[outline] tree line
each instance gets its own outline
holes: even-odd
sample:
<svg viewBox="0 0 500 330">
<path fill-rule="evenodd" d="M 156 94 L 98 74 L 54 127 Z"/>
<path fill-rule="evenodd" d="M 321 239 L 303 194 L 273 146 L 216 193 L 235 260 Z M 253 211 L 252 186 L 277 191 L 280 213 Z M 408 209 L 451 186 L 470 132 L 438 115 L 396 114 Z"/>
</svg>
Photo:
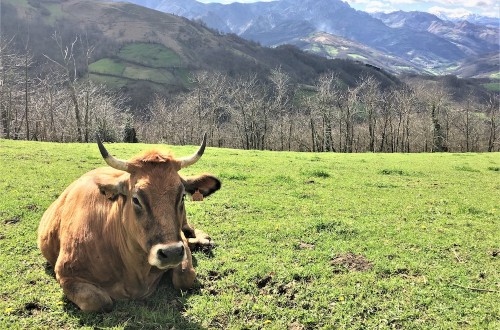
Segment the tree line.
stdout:
<svg viewBox="0 0 500 330">
<path fill-rule="evenodd" d="M 440 81 L 409 80 L 405 83 L 387 88 L 381 86 L 379 81 L 370 75 L 361 76 L 354 86 L 348 86 L 332 71 L 318 76 L 314 84 L 307 86 L 296 84 L 286 72 L 279 67 L 274 69 L 266 76 L 247 74 L 235 77 L 219 72 L 199 71 L 191 76 L 191 91 L 172 97 L 157 95 L 139 112 L 131 112 L 125 95 L 92 82 L 81 66 L 88 66 L 94 50 L 82 36 L 76 36 L 70 43 L 64 43 L 60 35 L 54 33 L 51 38 L 57 48 L 57 56 L 46 56 L 42 70 L 30 70 L 37 64 L 28 48 L 24 52 L 14 51 L 7 40 L 0 41 L 0 130 L 2 138 L 65 142 L 91 142 L 96 132 L 106 141 L 116 141 L 179 144 L 197 144 L 203 132 L 207 132 L 211 146 L 249 149 L 324 152 L 474 152 L 500 151 L 499 132 L 500 111 L 498 94 L 491 94 L 486 98 L 471 94 L 463 96 L 459 102 Z"/>
<path fill-rule="evenodd" d="M 275 68 L 264 81 L 255 75 L 233 78 L 223 74 L 210 72 L 197 73 L 193 78 L 193 90 L 172 101 L 158 96 L 147 108 L 148 120 L 139 123 L 139 135 L 144 141 L 177 144 L 197 143 L 201 132 L 208 132 L 212 145 L 232 148 L 324 152 L 465 152 L 500 151 L 499 126 L 500 115 L 498 95 L 491 94 L 488 98 L 480 100 L 473 95 L 467 95 L 462 102 L 456 102 L 440 82 L 414 81 L 387 89 L 382 89 L 378 81 L 371 76 L 361 77 L 355 87 L 346 86 L 334 73 L 326 73 L 319 76 L 314 86 L 297 86 L 281 68 Z"/>
</svg>

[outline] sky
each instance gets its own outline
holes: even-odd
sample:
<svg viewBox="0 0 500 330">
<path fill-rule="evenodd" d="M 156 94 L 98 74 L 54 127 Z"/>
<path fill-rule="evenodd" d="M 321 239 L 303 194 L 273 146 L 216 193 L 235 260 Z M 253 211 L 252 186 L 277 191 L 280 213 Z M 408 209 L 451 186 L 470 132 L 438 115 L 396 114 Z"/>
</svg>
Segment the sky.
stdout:
<svg viewBox="0 0 500 330">
<path fill-rule="evenodd" d="M 389 12 L 400 10 L 407 11 L 421 11 L 436 14 L 438 11 L 444 13 L 450 17 L 461 17 L 468 14 L 475 14 L 492 17 L 500 17 L 500 0 L 463 0 L 459 1 L 455 0 L 379 0 L 375 1 L 365 0 L 343 0 L 355 9 L 370 12 L 380 11 Z M 213 2 L 224 3 L 240 2 L 245 3 L 261 1 L 273 1 L 271 0 L 198 0 L 196 1 L 207 3 Z"/>
</svg>

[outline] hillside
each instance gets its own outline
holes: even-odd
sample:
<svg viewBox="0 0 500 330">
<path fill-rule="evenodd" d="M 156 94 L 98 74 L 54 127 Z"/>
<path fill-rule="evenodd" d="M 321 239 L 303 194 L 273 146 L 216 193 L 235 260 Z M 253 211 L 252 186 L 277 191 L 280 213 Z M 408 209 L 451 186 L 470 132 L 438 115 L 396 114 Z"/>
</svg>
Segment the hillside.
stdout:
<svg viewBox="0 0 500 330">
<path fill-rule="evenodd" d="M 484 26 L 463 21 L 457 22 L 445 21 L 433 15 L 419 12 L 399 12 L 373 15 L 352 9 L 346 2 L 338 0 L 284 0 L 268 2 L 219 4 L 215 3 L 206 4 L 193 0 L 147 0 L 129 0 L 132 2 L 166 12 L 204 21 L 207 25 L 220 31 L 234 33 L 248 39 L 272 46 L 288 43 L 300 45 L 302 49 L 331 58 L 331 53 L 324 50 L 332 46 L 332 40 L 325 40 L 324 44 L 316 39 L 311 40 L 311 36 L 320 33 L 327 33 L 338 38 L 343 38 L 375 50 L 396 61 L 411 63 L 410 65 L 396 65 L 393 69 L 397 72 L 412 72 L 416 70 L 425 74 L 454 74 L 464 60 L 472 56 L 476 58 L 484 56 L 499 49 L 498 26 Z M 379 53 L 367 57 L 364 62 L 381 64 Z M 471 78 L 477 73 L 467 71 Z M 362 49 L 358 56 L 365 56 Z M 342 47 L 339 43 L 333 47 Z"/>
<path fill-rule="evenodd" d="M 448 70 L 448 73 L 457 75 L 463 77 L 491 77 L 500 70 L 500 62 L 498 61 L 499 45 L 500 36 L 498 27 L 474 24 L 464 20 L 452 22 L 443 20 L 434 15 L 420 12 L 408 12 L 399 11 L 390 13 L 377 13 L 372 16 L 380 19 L 387 25 L 394 28 L 407 28 L 417 32 L 428 32 L 456 44 L 466 55 L 455 68 Z"/>
<path fill-rule="evenodd" d="M 306 51 L 329 58 L 350 59 L 371 65 L 382 69 L 393 74 L 398 74 L 402 72 L 413 73 L 418 73 L 422 70 L 412 63 L 377 50 L 360 43 L 324 32 L 317 32 L 305 37 L 291 41 L 292 44 Z"/>
<path fill-rule="evenodd" d="M 294 47 L 267 48 L 245 40 L 233 34 L 222 34 L 182 17 L 164 13 L 128 3 L 74 0 L 58 0 L 24 1 L 4 0 L 2 4 L 2 30 L 5 37 L 14 37 L 14 43 L 22 51 L 28 39 L 28 46 L 40 64 L 45 60 L 45 55 L 56 59 L 62 55 L 51 35 L 56 31 L 60 31 L 62 45 L 70 45 L 76 35 L 85 36 L 87 43 L 94 47 L 88 66 L 91 79 L 123 90 L 132 97 L 134 104 L 141 104 L 154 93 L 171 94 L 190 88 L 189 77 L 192 73 L 203 70 L 216 70 L 233 76 L 255 73 L 265 77 L 271 69 L 280 67 L 298 83 L 309 84 L 321 73 L 331 70 L 336 71 L 347 85 L 353 85 L 360 76 L 368 74 L 374 75 L 385 86 L 397 83 L 397 79 L 375 69 L 362 64 L 343 60 L 328 60 L 322 57 L 307 54 Z M 86 72 L 84 45 L 76 44 L 75 50 L 82 77 Z"/>
</svg>

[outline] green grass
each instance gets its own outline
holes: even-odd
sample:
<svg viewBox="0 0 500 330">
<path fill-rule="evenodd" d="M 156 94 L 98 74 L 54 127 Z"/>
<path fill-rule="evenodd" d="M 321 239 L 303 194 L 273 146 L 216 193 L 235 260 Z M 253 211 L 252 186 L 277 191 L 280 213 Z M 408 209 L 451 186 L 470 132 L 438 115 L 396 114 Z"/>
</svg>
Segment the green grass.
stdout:
<svg viewBox="0 0 500 330">
<path fill-rule="evenodd" d="M 328 45 L 324 45 L 324 48 L 328 55 L 332 57 L 333 57 L 337 56 L 339 52 L 337 48 L 333 46 Z"/>
<path fill-rule="evenodd" d="M 491 91 L 495 91 L 500 92 L 500 81 L 495 81 L 497 82 L 493 82 L 484 84 L 482 85 L 487 89 Z"/>
<path fill-rule="evenodd" d="M 490 78 L 493 79 L 500 79 L 500 72 L 498 72 L 490 74 Z"/>
<path fill-rule="evenodd" d="M 125 70 L 126 66 L 122 63 L 113 59 L 103 58 L 89 65 L 89 72 L 94 73 L 109 75 L 122 76 Z"/>
<path fill-rule="evenodd" d="M 217 244 L 212 256 L 195 252 L 198 282 L 193 290 L 177 293 L 165 281 L 154 295 L 145 301 L 118 301 L 113 312 L 105 314 L 83 314 L 66 300 L 36 246 L 36 232 L 39 220 L 44 211 L 66 186 L 85 172 L 104 164 L 95 144 L 57 144 L 0 140 L 0 190 L 0 328 L 52 328 L 179 329 L 285 329 L 289 327 L 317 329 L 360 329 L 383 328 L 414 329 L 494 329 L 500 328 L 500 244 L 498 239 L 500 232 L 500 154 L 322 154 L 254 151 L 208 148 L 200 163 L 181 172 L 187 175 L 210 171 L 224 182 L 221 190 L 201 203 L 187 202 L 189 221 L 210 234 Z M 108 144 L 108 150 L 117 157 L 127 158 L 150 146 L 144 145 Z M 173 147 L 176 155 L 188 155 L 197 148 L 192 147 Z"/>
<path fill-rule="evenodd" d="M 138 43 L 130 43 L 121 48 L 118 54 L 119 57 L 127 61 L 137 63 L 148 67 L 159 68 L 163 68 L 176 67 L 181 65 L 180 57 L 173 51 L 160 44 Z"/>
<path fill-rule="evenodd" d="M 106 84 L 116 88 L 122 87 L 126 85 L 131 81 L 142 80 L 152 82 L 158 84 L 180 84 L 187 87 L 189 71 L 180 67 L 180 57 L 172 51 L 162 45 L 157 44 L 139 43 L 131 43 L 123 47 L 116 56 L 119 58 L 103 58 L 89 65 L 89 70 L 93 81 Z"/>
<path fill-rule="evenodd" d="M 366 60 L 368 59 L 364 56 L 358 54 L 350 53 L 348 54 L 347 55 L 347 56 L 353 59 L 358 60 Z"/>
<path fill-rule="evenodd" d="M 123 76 L 130 79 L 139 80 L 148 80 L 154 82 L 163 84 L 168 83 L 173 83 L 175 79 L 172 73 L 164 69 L 152 68 L 147 68 L 136 66 L 127 66 L 123 73 Z"/>
<path fill-rule="evenodd" d="M 52 24 L 56 23 L 56 20 L 60 18 L 64 15 L 62 9 L 61 4 L 59 3 L 46 3 L 42 5 L 50 12 L 50 16 L 46 18 L 49 23 Z"/>
</svg>

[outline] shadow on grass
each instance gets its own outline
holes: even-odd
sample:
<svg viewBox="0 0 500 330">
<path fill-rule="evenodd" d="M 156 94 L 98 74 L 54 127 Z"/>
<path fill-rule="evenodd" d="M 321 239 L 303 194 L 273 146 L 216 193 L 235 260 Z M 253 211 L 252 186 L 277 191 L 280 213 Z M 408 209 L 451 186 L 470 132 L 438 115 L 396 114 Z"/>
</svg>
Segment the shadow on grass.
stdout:
<svg viewBox="0 0 500 330">
<path fill-rule="evenodd" d="M 156 291 L 149 297 L 143 300 L 118 301 L 114 301 L 114 307 L 112 311 L 107 313 L 84 313 L 72 302 L 65 296 L 62 297 L 64 311 L 69 314 L 73 318 L 77 319 L 80 326 L 85 327 L 90 327 L 94 329 L 108 328 L 108 327 L 128 329 L 154 329 L 201 330 L 206 328 L 197 323 L 187 319 L 182 315 L 186 309 L 187 300 L 191 296 L 200 294 L 200 284 L 197 279 L 193 289 L 186 291 L 175 290 L 172 285 L 171 272 L 166 272 L 160 282 Z M 44 267 L 46 273 L 55 279 L 55 274 L 51 265 L 47 262 Z M 192 262 L 196 264 L 195 257 Z"/>
</svg>

